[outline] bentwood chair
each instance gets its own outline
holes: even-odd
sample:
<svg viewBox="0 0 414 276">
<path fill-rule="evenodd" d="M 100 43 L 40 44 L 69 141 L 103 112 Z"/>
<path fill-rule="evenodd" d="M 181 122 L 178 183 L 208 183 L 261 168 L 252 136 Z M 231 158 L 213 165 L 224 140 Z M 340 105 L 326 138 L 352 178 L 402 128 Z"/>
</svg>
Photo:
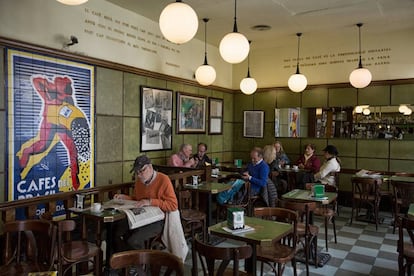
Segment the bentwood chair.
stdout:
<svg viewBox="0 0 414 276">
<path fill-rule="evenodd" d="M 167 276 L 169 275 L 184 276 L 184 268 L 182 260 L 173 254 L 167 252 L 156 250 L 131 250 L 129 251 L 124 251 L 113 254 L 110 260 L 110 265 L 112 269 L 121 269 L 124 271 L 124 275 L 136 275 L 140 276 L 153 275 L 163 275 Z"/>
<path fill-rule="evenodd" d="M 179 206 L 180 214 L 183 227 L 184 231 L 187 235 L 190 234 L 192 239 L 194 237 L 196 229 L 200 229 L 203 234 L 203 238 L 205 241 L 207 233 L 206 218 L 206 214 L 203 212 L 192 208 L 192 196 L 190 190 L 182 190 L 178 192 Z"/>
<path fill-rule="evenodd" d="M 203 275 L 215 276 L 230 275 L 236 276 L 239 275 L 249 275 L 245 272 L 239 270 L 239 261 L 249 258 L 252 254 L 252 250 L 251 246 L 247 245 L 236 247 L 218 247 L 206 244 L 196 238 L 194 241 L 193 245 L 195 248 L 196 254 L 192 255 L 193 261 L 193 266 L 196 273 L 198 270 L 197 254 L 203 271 Z M 228 268 L 231 261 L 232 263 L 232 269 Z M 216 266 L 216 261 L 218 263 Z"/>
<path fill-rule="evenodd" d="M 372 215 L 376 225 L 376 230 L 378 230 L 379 218 L 379 207 L 381 199 L 381 179 L 365 177 L 352 177 L 352 206 L 351 219 L 350 224 L 352 224 L 354 216 L 354 212 L 356 209 L 356 216 L 358 217 L 362 207 L 365 207 L 367 210 L 367 219 L 371 219 Z"/>
<path fill-rule="evenodd" d="M 71 220 L 64 220 L 58 222 L 58 241 L 57 245 L 58 259 L 58 273 L 63 276 L 67 273 L 72 276 L 72 270 L 73 266 L 76 266 L 81 263 L 87 263 L 92 262 L 94 266 L 94 271 L 95 275 L 102 275 L 102 253 L 101 249 L 94 244 L 87 241 L 79 240 L 72 240 L 70 233 L 75 230 L 76 225 L 75 221 Z M 79 275 L 79 271 L 77 269 L 76 273 Z"/>
<path fill-rule="evenodd" d="M 405 214 L 408 209 L 410 204 L 414 202 L 414 184 L 409 182 L 397 181 L 392 180 L 391 184 L 393 188 L 393 194 L 394 196 L 393 201 L 394 207 L 393 205 L 394 220 L 393 233 L 395 233 L 396 221 L 402 210 L 404 210 Z"/>
<path fill-rule="evenodd" d="M 317 202 L 309 202 L 287 201 L 280 201 L 280 206 L 292 210 L 297 211 L 299 215 L 299 221 L 297 227 L 298 243 L 302 244 L 305 255 L 306 274 L 309 275 L 309 261 L 312 255 L 316 269 L 318 267 L 317 242 L 319 230 L 319 227 L 314 225 L 310 224 L 311 212 L 314 212 L 317 207 Z"/>
<path fill-rule="evenodd" d="M 399 230 L 399 238 L 397 247 L 398 255 L 399 275 L 411 275 L 411 267 L 414 263 L 414 221 L 406 217 L 398 216 L 395 223 L 398 224 Z M 404 228 L 408 235 L 409 239 L 408 241 L 404 241 Z"/>
<path fill-rule="evenodd" d="M 30 272 L 37 272 L 55 270 L 53 269 L 54 261 L 54 252 L 56 236 L 56 228 L 51 222 L 40 220 L 26 220 L 22 221 L 16 221 L 5 223 L 4 226 L 5 244 L 3 250 L 3 264 L 0 268 L 0 275 L 26 275 Z"/>
<path fill-rule="evenodd" d="M 286 263 L 291 262 L 293 270 L 293 274 L 297 276 L 296 265 L 296 259 L 295 259 L 297 244 L 298 212 L 284 208 L 271 207 L 254 208 L 254 217 L 288 223 L 293 224 L 293 232 L 279 240 L 273 240 L 271 245 L 265 246 L 257 246 L 257 260 L 261 262 L 261 274 L 263 274 L 263 269 L 264 263 L 270 266 L 273 271 L 278 275 L 283 275 Z"/>
</svg>

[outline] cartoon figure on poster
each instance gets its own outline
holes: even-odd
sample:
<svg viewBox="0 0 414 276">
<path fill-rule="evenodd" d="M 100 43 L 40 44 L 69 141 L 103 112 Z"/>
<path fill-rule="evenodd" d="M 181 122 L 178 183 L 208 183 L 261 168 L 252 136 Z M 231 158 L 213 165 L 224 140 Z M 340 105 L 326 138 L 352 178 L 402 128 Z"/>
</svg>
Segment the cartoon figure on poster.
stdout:
<svg viewBox="0 0 414 276">
<path fill-rule="evenodd" d="M 73 190 L 78 190 L 81 185 L 79 174 L 81 166 L 81 171 L 85 171 L 84 166 L 87 166 L 87 162 L 90 158 L 90 141 L 89 126 L 85 115 L 79 108 L 74 105 L 72 81 L 68 76 L 58 76 L 54 77 L 53 81 L 48 80 L 46 76 L 32 76 L 31 81 L 33 87 L 42 100 L 43 104 L 41 119 L 37 135 L 23 144 L 16 155 L 19 159 L 19 165 L 22 170 L 21 175 L 22 179 L 26 178 L 27 174 L 40 160 L 37 156 L 41 158 L 48 154 L 51 148 L 60 142 L 64 145 L 67 150 L 69 159 L 70 173 Z M 33 162 L 28 162 L 31 158 Z"/>
<path fill-rule="evenodd" d="M 299 122 L 300 110 L 296 108 L 290 108 L 289 111 L 289 137 L 299 137 L 300 124 Z"/>
<path fill-rule="evenodd" d="M 7 192 L 9 201 L 69 191 L 77 191 L 94 186 L 94 66 L 15 50 L 7 50 L 8 64 L 8 121 L 9 128 L 8 151 L 8 179 Z M 63 203 L 58 203 L 55 211 L 64 211 Z M 38 214 L 42 213 L 42 207 L 38 206 Z"/>
</svg>

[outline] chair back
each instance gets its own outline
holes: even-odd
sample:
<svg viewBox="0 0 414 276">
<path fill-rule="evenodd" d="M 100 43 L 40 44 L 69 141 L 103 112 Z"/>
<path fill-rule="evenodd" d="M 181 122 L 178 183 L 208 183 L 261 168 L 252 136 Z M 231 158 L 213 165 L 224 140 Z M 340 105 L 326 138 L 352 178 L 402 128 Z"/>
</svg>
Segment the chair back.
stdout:
<svg viewBox="0 0 414 276">
<path fill-rule="evenodd" d="M 239 261 L 245 259 L 249 258 L 252 254 L 252 248 L 248 245 L 237 247 L 218 247 L 209 245 L 202 242 L 196 237 L 194 240 L 195 251 L 198 252 L 194 255 L 198 255 L 202 268 L 203 274 L 211 276 L 215 275 L 219 276 L 224 275 L 227 268 L 231 261 L 233 263 L 232 275 L 236 276 L 239 275 Z M 197 265 L 197 256 L 193 256 L 193 264 L 195 267 L 194 271 L 198 271 Z M 219 267 L 215 265 L 216 261 L 220 261 Z"/>
<path fill-rule="evenodd" d="M 335 182 L 335 186 L 333 185 L 325 185 L 325 192 L 333 192 L 337 193 L 339 190 L 339 183 L 340 185 L 339 178 L 339 172 L 330 172 L 329 175 L 334 177 Z"/>
<path fill-rule="evenodd" d="M 188 190 L 182 190 L 178 191 L 178 198 L 179 208 L 180 210 L 187 209 L 192 209 L 193 207 L 192 199 L 192 195 L 190 191 Z"/>
<path fill-rule="evenodd" d="M 125 275 L 132 275 L 128 274 L 130 269 L 137 266 L 143 270 L 138 271 L 136 275 L 142 275 L 142 272 L 147 273 L 143 275 L 172 275 L 174 271 L 176 276 L 184 276 L 184 270 L 183 263 L 180 258 L 170 253 L 162 251 L 156 250 L 131 250 L 129 251 L 125 251 L 113 254 L 110 260 L 110 265 L 112 269 L 124 269 Z M 163 274 L 163 270 L 165 273 Z"/>
<path fill-rule="evenodd" d="M 353 177 L 352 180 L 352 190 L 353 196 L 359 199 L 359 200 L 368 201 L 374 196 L 374 199 L 378 199 L 380 197 L 381 185 L 382 181 L 381 179 L 365 177 Z"/>
<path fill-rule="evenodd" d="M 316 202 L 307 202 L 293 201 L 281 200 L 279 203 L 280 206 L 284 208 L 298 212 L 298 217 L 301 222 L 303 222 L 307 225 L 309 225 L 310 217 L 311 212 L 312 212 L 318 207 L 318 203 Z"/>
<path fill-rule="evenodd" d="M 55 246 L 56 234 L 56 227 L 50 222 L 42 220 L 24 220 L 20 221 L 7 222 L 4 225 L 5 245 L 3 249 L 3 264 L 5 265 L 0 268 L 0 275 L 23 275 L 29 272 L 51 270 L 54 263 L 54 257 L 53 250 Z"/>
<path fill-rule="evenodd" d="M 394 174 L 396 175 L 394 176 L 409 177 L 414 177 L 414 173 L 402 172 L 398 172 Z"/>
<path fill-rule="evenodd" d="M 402 207 L 403 208 L 408 208 L 411 203 L 414 203 L 414 187 L 413 183 L 400 181 L 392 181 L 391 183 L 393 188 L 394 200 L 394 202 L 398 205 L 396 210 L 398 210 Z"/>
</svg>

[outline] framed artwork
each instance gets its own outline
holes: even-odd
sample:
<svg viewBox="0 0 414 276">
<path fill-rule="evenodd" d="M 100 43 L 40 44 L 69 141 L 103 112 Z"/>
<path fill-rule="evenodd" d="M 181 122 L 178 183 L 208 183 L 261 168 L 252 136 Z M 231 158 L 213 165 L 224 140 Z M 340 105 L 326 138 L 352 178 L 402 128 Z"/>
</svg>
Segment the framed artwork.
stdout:
<svg viewBox="0 0 414 276">
<path fill-rule="evenodd" d="M 10 49 L 6 49 L 7 63 L 7 82 L 8 86 L 7 115 L 9 129 L 7 142 L 8 154 L 8 163 L 7 200 L 11 201 L 64 192 L 77 191 L 94 187 L 95 139 L 95 67 L 91 65 L 35 53 Z M 65 210 L 63 202 L 59 200 L 55 210 L 49 210 L 56 216 L 65 215 Z M 20 220 L 26 216 L 22 213 L 17 214 Z M 45 206 L 38 205 L 37 213 Z"/>
<path fill-rule="evenodd" d="M 288 111 L 289 132 L 289 137 L 293 137 L 296 138 L 300 136 L 300 108 L 289 108 Z"/>
<path fill-rule="evenodd" d="M 275 137 L 279 137 L 281 136 L 280 129 L 280 109 L 275 109 Z"/>
<path fill-rule="evenodd" d="M 177 93 L 177 133 L 205 133 L 206 131 L 205 118 L 206 120 L 206 98 L 198 96 L 194 96 L 187 94 Z"/>
<path fill-rule="evenodd" d="M 209 134 L 222 134 L 223 130 L 223 99 L 213 98 L 209 98 Z"/>
<path fill-rule="evenodd" d="M 141 116 L 142 120 L 141 133 L 141 152 L 149 151 L 166 150 L 172 149 L 172 111 L 173 109 L 172 90 L 162 89 L 144 86 L 140 86 L 141 94 Z"/>
<path fill-rule="evenodd" d="M 259 138 L 263 138 L 264 128 L 264 111 L 244 111 L 244 117 L 243 136 L 246 137 Z"/>
</svg>

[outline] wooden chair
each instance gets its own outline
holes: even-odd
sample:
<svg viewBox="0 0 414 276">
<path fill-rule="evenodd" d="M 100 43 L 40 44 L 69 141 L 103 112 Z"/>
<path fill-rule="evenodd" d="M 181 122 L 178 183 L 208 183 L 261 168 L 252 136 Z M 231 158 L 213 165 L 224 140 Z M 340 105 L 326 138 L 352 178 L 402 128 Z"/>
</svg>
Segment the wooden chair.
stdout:
<svg viewBox="0 0 414 276">
<path fill-rule="evenodd" d="M 53 269 L 54 261 L 54 252 L 56 237 L 56 227 L 48 221 L 38 220 L 26 220 L 22 221 L 7 222 L 4 225 L 5 245 L 3 249 L 3 264 L 0 268 L 0 275 L 26 275 L 30 272 L 37 272 L 55 270 Z"/>
<path fill-rule="evenodd" d="M 376 230 L 378 230 L 379 218 L 379 207 L 381 199 L 381 179 L 364 177 L 352 177 L 352 206 L 351 219 L 350 224 L 352 224 L 354 215 L 354 210 L 357 209 L 356 216 L 359 216 L 360 211 L 362 206 L 365 205 L 367 208 L 367 217 L 370 213 L 370 208 L 373 213 L 373 217 L 376 225 Z"/>
<path fill-rule="evenodd" d="M 215 276 L 227 275 L 231 275 L 235 276 L 240 275 L 249 275 L 245 272 L 239 270 L 239 261 L 245 259 L 249 258 L 252 254 L 252 248 L 248 245 L 237 247 L 218 247 L 209 245 L 204 243 L 197 238 L 196 238 L 193 243 L 196 253 L 192 256 L 193 262 L 194 271 L 198 272 L 197 254 L 203 270 L 203 275 Z M 228 264 L 232 261 L 233 266 L 232 269 L 228 268 Z M 216 261 L 221 261 L 217 266 Z"/>
<path fill-rule="evenodd" d="M 414 187 L 413 183 L 400 181 L 392 181 L 391 184 L 393 188 L 393 197 L 394 195 L 393 202 L 393 213 L 394 218 L 393 233 L 395 233 L 395 230 L 397 218 L 400 214 L 402 209 L 406 213 L 411 203 L 414 203 Z"/>
<path fill-rule="evenodd" d="M 58 244 L 57 242 L 58 250 L 58 274 L 64 276 L 68 271 L 70 276 L 72 273 L 72 267 L 78 264 L 83 263 L 88 263 L 93 257 L 94 271 L 95 275 L 102 275 L 102 253 L 101 249 L 94 244 L 86 241 L 78 240 L 72 240 L 70 233 L 75 230 L 76 225 L 75 221 L 71 220 L 64 220 L 58 222 Z M 77 275 L 79 275 L 78 268 L 77 270 Z"/>
<path fill-rule="evenodd" d="M 414 220 L 404 217 L 398 216 L 396 222 L 399 228 L 399 238 L 397 248 L 398 255 L 399 275 L 407 275 L 407 276 L 411 275 L 411 267 L 414 263 Z M 409 242 L 404 242 L 404 228 L 409 236 Z"/>
<path fill-rule="evenodd" d="M 110 265 L 112 269 L 124 269 L 124 275 L 129 275 L 130 270 L 137 269 L 136 273 L 138 273 L 133 275 L 143 276 L 148 275 L 173 275 L 173 271 L 178 276 L 184 276 L 184 268 L 182 260 L 176 256 L 170 253 L 162 251 L 156 250 L 131 250 L 129 251 L 125 251 L 113 254 L 110 260 Z"/>
<path fill-rule="evenodd" d="M 297 276 L 295 255 L 296 253 L 297 240 L 298 234 L 297 236 L 298 213 L 292 210 L 281 208 L 263 207 L 263 208 L 254 208 L 254 215 L 261 218 L 271 220 L 293 224 L 293 232 L 280 240 L 273 240 L 271 245 L 267 246 L 257 246 L 257 260 L 261 262 L 261 272 L 263 275 L 263 265 L 264 263 L 268 264 L 277 275 L 282 275 L 286 264 L 290 261 L 292 264 L 294 276 Z"/>
<path fill-rule="evenodd" d="M 206 240 L 207 234 L 206 217 L 205 213 L 195 209 L 192 209 L 192 196 L 190 190 L 182 190 L 178 192 L 179 208 L 184 231 L 185 233 L 189 233 L 193 239 L 196 230 L 200 228 L 203 234 L 203 239 Z"/>
<path fill-rule="evenodd" d="M 311 219 L 311 212 L 315 211 L 317 207 L 317 202 L 309 202 L 287 201 L 280 201 L 280 206 L 288 209 L 293 210 L 298 212 L 300 221 L 297 226 L 298 243 L 302 243 L 305 256 L 305 262 L 307 275 L 309 275 L 309 264 L 310 256 L 313 255 L 314 259 L 315 267 L 318 268 L 317 249 L 317 242 L 319 230 L 317 226 L 310 224 Z M 311 252 L 312 248 L 313 250 L 312 255 Z"/>
</svg>

